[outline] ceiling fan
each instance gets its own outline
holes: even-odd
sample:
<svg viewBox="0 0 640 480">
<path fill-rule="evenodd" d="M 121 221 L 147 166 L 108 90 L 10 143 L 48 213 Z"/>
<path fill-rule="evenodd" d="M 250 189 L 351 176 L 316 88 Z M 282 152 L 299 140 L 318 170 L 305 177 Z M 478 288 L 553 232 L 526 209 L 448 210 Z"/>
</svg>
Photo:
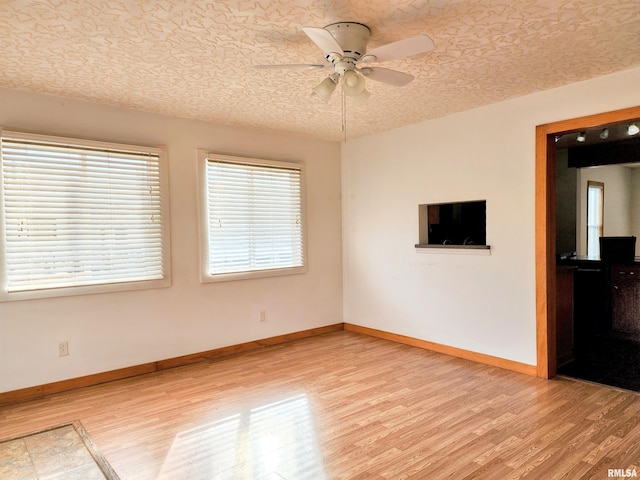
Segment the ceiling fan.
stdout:
<svg viewBox="0 0 640 480">
<path fill-rule="evenodd" d="M 370 28 L 362 23 L 354 22 L 336 22 L 322 28 L 314 27 L 302 27 L 303 32 L 324 52 L 325 64 L 258 65 L 254 68 L 289 68 L 332 69 L 331 73 L 318 85 L 313 89 L 313 93 L 326 102 L 330 99 L 338 83 L 341 83 L 343 93 L 359 103 L 366 100 L 370 95 L 366 90 L 366 78 L 395 86 L 404 86 L 414 79 L 413 75 L 389 69 L 366 65 L 369 63 L 380 62 L 412 56 L 432 50 L 436 47 L 428 35 L 418 35 L 375 48 L 370 51 L 365 50 L 371 34 Z"/>
</svg>

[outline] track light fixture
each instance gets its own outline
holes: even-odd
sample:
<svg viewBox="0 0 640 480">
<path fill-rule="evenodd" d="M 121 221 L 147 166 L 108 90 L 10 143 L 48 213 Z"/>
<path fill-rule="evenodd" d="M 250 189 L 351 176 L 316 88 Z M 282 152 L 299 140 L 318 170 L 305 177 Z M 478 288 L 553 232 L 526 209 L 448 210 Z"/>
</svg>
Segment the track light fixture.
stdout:
<svg viewBox="0 0 640 480">
<path fill-rule="evenodd" d="M 585 142 L 586 138 L 586 132 L 582 131 L 584 132 L 580 132 L 576 139 L 579 142 Z"/>
<path fill-rule="evenodd" d="M 600 139 L 604 140 L 608 138 L 609 134 L 609 130 L 608 128 L 604 128 L 599 135 Z"/>
<path fill-rule="evenodd" d="M 639 133 L 640 131 L 639 127 L 634 123 L 632 123 L 628 125 L 628 127 L 627 131 L 628 135 L 635 135 Z"/>
</svg>

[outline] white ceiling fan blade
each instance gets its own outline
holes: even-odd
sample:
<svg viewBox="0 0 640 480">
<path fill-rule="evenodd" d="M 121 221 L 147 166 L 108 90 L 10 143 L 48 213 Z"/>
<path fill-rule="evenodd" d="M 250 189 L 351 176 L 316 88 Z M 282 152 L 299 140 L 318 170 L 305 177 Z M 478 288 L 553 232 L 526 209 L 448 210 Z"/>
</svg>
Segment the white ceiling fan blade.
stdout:
<svg viewBox="0 0 640 480">
<path fill-rule="evenodd" d="M 395 59 L 408 57 L 433 50 L 435 45 L 431 38 L 426 35 L 418 35 L 382 46 L 369 51 L 362 57 L 362 61 L 373 61 L 382 62 Z"/>
<path fill-rule="evenodd" d="M 322 49 L 323 53 L 327 54 L 332 53 L 336 53 L 343 55 L 344 53 L 341 47 L 331 33 L 323 28 L 313 27 L 302 27 L 302 29 L 305 33 L 316 45 Z"/>
<path fill-rule="evenodd" d="M 377 81 L 400 87 L 410 83 L 415 77 L 409 74 L 397 71 L 379 67 L 363 67 L 359 72 L 367 78 Z"/>
<path fill-rule="evenodd" d="M 254 65 L 253 67 L 257 69 L 320 69 L 324 68 L 329 65 L 317 64 L 278 64 L 274 65 Z"/>
</svg>

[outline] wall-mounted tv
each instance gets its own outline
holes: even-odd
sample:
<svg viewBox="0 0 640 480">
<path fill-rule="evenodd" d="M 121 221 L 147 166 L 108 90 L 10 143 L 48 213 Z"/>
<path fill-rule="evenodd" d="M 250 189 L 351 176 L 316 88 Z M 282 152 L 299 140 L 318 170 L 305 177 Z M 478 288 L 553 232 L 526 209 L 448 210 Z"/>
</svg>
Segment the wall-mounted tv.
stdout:
<svg viewBox="0 0 640 480">
<path fill-rule="evenodd" d="M 433 245 L 445 245 L 486 246 L 486 199 L 477 201 L 470 201 L 419 205 L 420 219 L 420 244 Z"/>
</svg>

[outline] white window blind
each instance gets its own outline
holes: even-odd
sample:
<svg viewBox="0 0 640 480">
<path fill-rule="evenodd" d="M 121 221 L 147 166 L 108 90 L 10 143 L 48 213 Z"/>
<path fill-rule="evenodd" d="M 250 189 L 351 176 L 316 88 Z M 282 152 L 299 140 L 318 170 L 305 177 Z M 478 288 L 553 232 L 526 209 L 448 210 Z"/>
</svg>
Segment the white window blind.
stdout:
<svg viewBox="0 0 640 480">
<path fill-rule="evenodd" d="M 160 185 L 160 149 L 129 151 L 95 146 L 60 142 L 19 137 L 2 136 L 1 147 L 4 236 L 4 277 L 7 292 L 15 292 L 163 279 L 163 224 Z"/>
<path fill-rule="evenodd" d="M 295 164 L 279 165 L 239 163 L 208 157 L 205 165 L 207 243 L 208 257 L 206 266 L 210 275 L 294 268 L 304 266 L 301 177 L 301 167 Z"/>
<path fill-rule="evenodd" d="M 595 182 L 587 181 L 587 192 L 588 196 L 587 203 L 587 256 L 590 258 L 600 258 L 600 253 L 599 239 L 603 234 L 603 216 L 604 184 L 599 182 Z"/>
</svg>

